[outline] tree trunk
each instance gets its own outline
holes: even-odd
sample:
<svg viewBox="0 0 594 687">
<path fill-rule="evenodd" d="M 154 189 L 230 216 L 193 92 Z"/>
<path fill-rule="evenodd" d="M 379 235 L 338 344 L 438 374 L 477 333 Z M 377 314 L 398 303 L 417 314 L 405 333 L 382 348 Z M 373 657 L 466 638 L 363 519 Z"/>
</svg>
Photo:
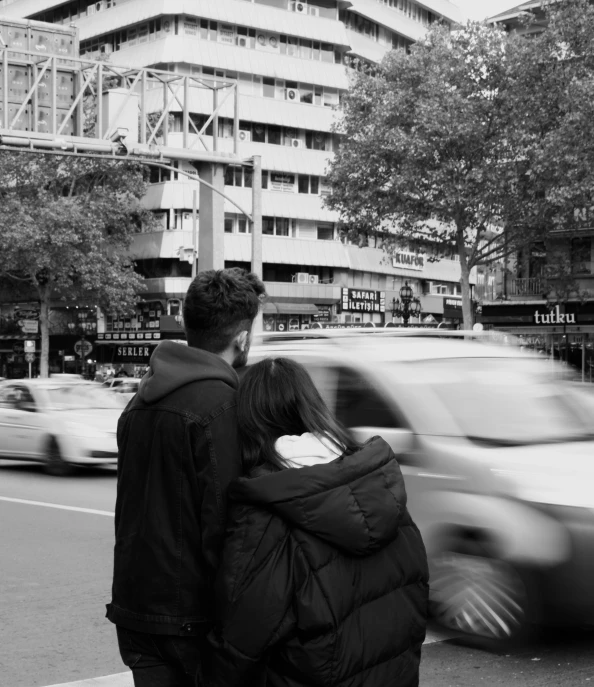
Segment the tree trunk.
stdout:
<svg viewBox="0 0 594 687">
<path fill-rule="evenodd" d="M 462 302 L 463 326 L 463 330 L 472 330 L 473 324 L 473 318 L 470 279 L 470 270 L 465 256 L 460 256 L 461 275 L 460 284 L 461 282 Z"/>
<path fill-rule="evenodd" d="M 46 287 L 39 288 L 40 304 L 40 318 L 39 322 L 40 326 L 41 340 L 40 373 L 41 378 L 49 378 L 49 289 Z"/>
</svg>

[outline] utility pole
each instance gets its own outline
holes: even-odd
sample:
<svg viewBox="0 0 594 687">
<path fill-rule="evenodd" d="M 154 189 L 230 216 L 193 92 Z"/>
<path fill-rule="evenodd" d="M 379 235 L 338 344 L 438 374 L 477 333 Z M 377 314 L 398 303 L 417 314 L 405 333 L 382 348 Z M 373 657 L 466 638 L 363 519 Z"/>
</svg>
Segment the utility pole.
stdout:
<svg viewBox="0 0 594 687">
<path fill-rule="evenodd" d="M 251 271 L 261 279 L 263 278 L 262 237 L 262 173 L 261 156 L 257 155 L 253 157 L 252 199 L 252 220 L 251 224 L 252 246 L 252 254 Z M 259 333 L 263 331 L 263 316 L 261 310 L 254 321 L 254 332 Z"/>
<path fill-rule="evenodd" d="M 198 255 L 197 251 L 198 247 L 198 240 L 197 219 L 198 211 L 197 213 L 198 199 L 198 189 L 193 189 L 193 200 L 192 223 L 192 239 L 193 257 L 191 274 L 192 280 L 196 277 L 197 271 L 197 267 Z"/>
</svg>

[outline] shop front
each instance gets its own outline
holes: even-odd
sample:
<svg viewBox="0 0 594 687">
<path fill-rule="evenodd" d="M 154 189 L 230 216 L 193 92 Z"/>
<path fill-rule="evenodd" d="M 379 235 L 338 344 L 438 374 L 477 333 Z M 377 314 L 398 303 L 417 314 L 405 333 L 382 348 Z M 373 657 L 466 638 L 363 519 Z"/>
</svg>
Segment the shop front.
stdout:
<svg viewBox="0 0 594 687">
<path fill-rule="evenodd" d="M 103 378 L 115 374 L 121 374 L 133 377 L 141 377 L 147 370 L 153 351 L 160 342 L 167 339 L 172 340 L 185 341 L 185 334 L 179 317 L 161 315 L 156 319 L 150 320 L 152 327 L 148 329 L 137 329 L 126 328 L 122 331 L 120 327 L 115 330 L 97 333 L 97 347 L 96 361 L 98 378 Z"/>
<path fill-rule="evenodd" d="M 480 321 L 486 330 L 494 329 L 512 334 L 518 337 L 520 345 L 550 357 L 564 361 L 581 371 L 584 379 L 589 380 L 594 376 L 594 301 L 549 304 L 543 300 L 530 302 L 487 303 L 483 305 Z"/>
<path fill-rule="evenodd" d="M 313 303 L 268 301 L 263 305 L 263 328 L 265 332 L 270 332 L 274 331 L 283 332 L 308 329 L 320 318 L 331 318 L 331 310 L 330 306 L 324 305 L 319 306 Z"/>
</svg>

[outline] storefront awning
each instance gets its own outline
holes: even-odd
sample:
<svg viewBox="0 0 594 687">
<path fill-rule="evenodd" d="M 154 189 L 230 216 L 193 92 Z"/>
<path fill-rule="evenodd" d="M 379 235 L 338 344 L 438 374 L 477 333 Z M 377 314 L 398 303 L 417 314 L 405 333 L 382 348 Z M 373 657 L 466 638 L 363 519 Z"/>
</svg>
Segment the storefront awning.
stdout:
<svg viewBox="0 0 594 687">
<path fill-rule="evenodd" d="M 263 314 L 269 314 L 306 315 L 318 315 L 319 313 L 317 306 L 313 304 L 303 303 L 283 303 L 268 302 L 264 304 L 263 310 Z"/>
</svg>

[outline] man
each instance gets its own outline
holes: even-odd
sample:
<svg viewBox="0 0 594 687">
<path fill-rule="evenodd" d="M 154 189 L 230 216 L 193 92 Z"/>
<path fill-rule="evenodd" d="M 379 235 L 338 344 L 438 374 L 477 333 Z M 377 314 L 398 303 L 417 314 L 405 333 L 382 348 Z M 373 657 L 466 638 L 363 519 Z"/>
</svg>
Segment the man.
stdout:
<svg viewBox="0 0 594 687">
<path fill-rule="evenodd" d="M 235 403 L 238 378 L 235 369 L 247 363 L 252 327 L 265 287 L 254 275 L 238 269 L 200 272 L 189 287 L 184 304 L 184 321 L 188 346 L 164 340 L 156 349 L 136 397 L 124 411 L 118 425 L 119 460 L 115 520 L 116 535 L 112 601 L 107 607 L 107 617 L 116 625 L 122 661 L 132 669 L 135 687 L 161 687 L 194 686 L 196 674 L 201 675 L 201 655 L 211 619 L 212 584 L 224 532 L 227 485 L 240 474 L 240 449 L 237 436 Z"/>
</svg>

